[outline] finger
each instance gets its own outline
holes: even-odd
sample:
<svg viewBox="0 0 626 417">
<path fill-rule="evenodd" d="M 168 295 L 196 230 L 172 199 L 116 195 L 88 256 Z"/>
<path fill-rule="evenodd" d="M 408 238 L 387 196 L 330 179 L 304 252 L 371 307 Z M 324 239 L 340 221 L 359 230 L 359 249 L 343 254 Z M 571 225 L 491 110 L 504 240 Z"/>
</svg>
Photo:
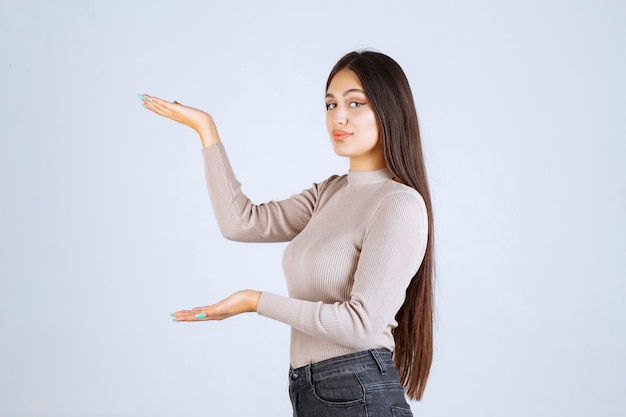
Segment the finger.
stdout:
<svg viewBox="0 0 626 417">
<path fill-rule="evenodd" d="M 148 96 L 144 95 L 144 103 L 146 107 L 160 114 L 168 112 L 171 112 L 172 108 L 170 107 L 171 103 L 167 102 L 167 101 L 156 98 L 151 98 Z"/>
<path fill-rule="evenodd" d="M 147 95 L 144 95 L 145 99 L 149 102 L 156 105 L 157 106 L 164 107 L 168 108 L 166 107 L 172 104 L 171 103 L 165 100 L 161 99 L 160 98 Z"/>
<path fill-rule="evenodd" d="M 149 103 L 154 103 L 160 106 L 168 107 L 166 106 L 168 105 L 178 105 L 182 104 L 175 100 L 171 103 L 167 101 L 157 97 L 146 94 L 137 94 L 138 98 L 143 102 L 146 104 Z"/>
<path fill-rule="evenodd" d="M 174 313 L 171 315 L 174 320 L 178 322 L 184 322 L 203 321 L 210 320 L 206 312 L 198 311 L 193 311 L 188 310 L 184 311 L 181 311 Z"/>
<path fill-rule="evenodd" d="M 178 314 L 175 316 L 178 321 L 199 321 L 206 320 L 207 318 L 207 314 L 203 312 L 188 312 L 178 315 Z"/>
<path fill-rule="evenodd" d="M 147 105 L 151 103 L 154 103 L 158 101 L 164 101 L 154 96 L 151 96 L 147 94 L 143 94 L 139 93 L 141 94 L 136 94 L 140 101 L 141 100 L 143 104 Z"/>
<path fill-rule="evenodd" d="M 167 112 L 171 112 L 173 104 L 166 101 L 157 97 L 151 96 L 147 94 L 138 94 L 138 98 L 141 100 L 144 107 L 162 116 L 169 117 L 171 114 Z"/>
<path fill-rule="evenodd" d="M 157 98 L 156 97 L 152 97 L 146 94 L 139 94 L 137 95 L 141 102 L 142 106 L 147 109 L 152 111 L 158 114 L 160 114 L 160 112 L 161 106 L 157 106 L 156 103 Z"/>
<path fill-rule="evenodd" d="M 172 102 L 167 101 L 162 99 L 144 94 L 144 98 L 149 102 L 153 103 L 157 106 L 160 106 L 167 109 L 171 109 L 175 108 L 176 105 L 182 105 L 182 104 L 175 100 Z"/>
<path fill-rule="evenodd" d="M 170 103 L 164 100 L 158 101 L 146 102 L 146 108 L 154 112 L 159 115 L 184 124 L 187 124 L 183 113 L 185 108 L 183 105 Z"/>
</svg>

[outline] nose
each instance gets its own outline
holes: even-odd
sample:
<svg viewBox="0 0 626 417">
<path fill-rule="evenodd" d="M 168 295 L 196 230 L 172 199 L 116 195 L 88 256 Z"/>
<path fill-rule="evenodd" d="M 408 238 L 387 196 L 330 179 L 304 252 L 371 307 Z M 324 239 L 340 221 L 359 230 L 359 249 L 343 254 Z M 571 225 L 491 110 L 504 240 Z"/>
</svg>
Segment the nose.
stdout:
<svg viewBox="0 0 626 417">
<path fill-rule="evenodd" d="M 347 116 L 345 111 L 339 108 L 336 108 L 332 115 L 332 122 L 336 125 L 340 125 L 342 126 L 346 124 L 347 120 Z"/>
</svg>

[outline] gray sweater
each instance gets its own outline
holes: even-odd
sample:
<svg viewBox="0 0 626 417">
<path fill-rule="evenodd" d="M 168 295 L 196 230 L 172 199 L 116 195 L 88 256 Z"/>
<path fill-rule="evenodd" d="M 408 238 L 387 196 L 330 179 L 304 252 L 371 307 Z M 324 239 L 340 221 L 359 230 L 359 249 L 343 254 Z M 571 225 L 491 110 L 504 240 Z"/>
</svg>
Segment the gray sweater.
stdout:
<svg viewBox="0 0 626 417">
<path fill-rule="evenodd" d="M 397 324 L 394 317 L 404 301 L 406 289 L 422 261 L 426 247 L 428 223 L 424 201 L 417 191 L 393 180 L 389 170 L 350 172 L 346 175 L 333 176 L 290 198 L 256 205 L 244 195 L 229 163 L 223 144 L 219 143 L 203 150 L 208 189 L 220 229 L 225 237 L 232 240 L 250 242 L 290 242 L 284 253 L 283 262 L 289 297 L 263 292 L 259 301 L 258 314 L 291 325 L 290 363 L 295 368 L 345 354 L 380 347 L 393 351 L 394 345 L 392 330 Z"/>
</svg>

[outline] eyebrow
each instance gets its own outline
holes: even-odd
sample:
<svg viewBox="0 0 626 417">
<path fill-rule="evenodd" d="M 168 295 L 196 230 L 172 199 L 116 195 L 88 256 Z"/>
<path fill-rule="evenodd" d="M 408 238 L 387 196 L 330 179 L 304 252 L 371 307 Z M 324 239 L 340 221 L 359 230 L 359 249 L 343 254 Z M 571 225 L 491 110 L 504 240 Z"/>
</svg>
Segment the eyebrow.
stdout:
<svg viewBox="0 0 626 417">
<path fill-rule="evenodd" d="M 344 97 L 351 93 L 355 92 L 365 94 L 364 91 L 361 90 L 357 88 L 352 88 L 354 89 L 349 89 L 343 92 L 343 95 Z M 334 95 L 330 93 L 328 93 L 327 92 L 326 97 L 334 97 Z"/>
</svg>

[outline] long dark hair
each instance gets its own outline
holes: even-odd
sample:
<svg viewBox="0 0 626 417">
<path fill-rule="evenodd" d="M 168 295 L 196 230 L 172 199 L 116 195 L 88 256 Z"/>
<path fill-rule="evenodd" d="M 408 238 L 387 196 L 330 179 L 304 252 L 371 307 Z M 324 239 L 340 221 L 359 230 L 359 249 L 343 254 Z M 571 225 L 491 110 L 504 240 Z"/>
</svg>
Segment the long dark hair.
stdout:
<svg viewBox="0 0 626 417">
<path fill-rule="evenodd" d="M 422 150 L 418 120 L 412 93 L 407 79 L 401 67 L 391 58 L 381 53 L 370 51 L 348 53 L 339 60 L 330 73 L 326 85 L 327 89 L 334 76 L 340 71 L 346 69 L 353 71 L 357 75 L 372 106 L 378 122 L 386 162 L 389 170 L 405 184 L 417 190 L 424 199 L 428 215 L 428 237 L 426 251 L 422 263 L 407 289 L 404 303 L 396 315 L 398 325 L 393 332 L 395 342 L 394 359 L 400 373 L 400 378 L 409 398 L 420 401 L 423 394 L 433 358 L 433 337 L 434 307 L 433 292 L 434 270 L 434 243 L 432 206 Z"/>
</svg>

